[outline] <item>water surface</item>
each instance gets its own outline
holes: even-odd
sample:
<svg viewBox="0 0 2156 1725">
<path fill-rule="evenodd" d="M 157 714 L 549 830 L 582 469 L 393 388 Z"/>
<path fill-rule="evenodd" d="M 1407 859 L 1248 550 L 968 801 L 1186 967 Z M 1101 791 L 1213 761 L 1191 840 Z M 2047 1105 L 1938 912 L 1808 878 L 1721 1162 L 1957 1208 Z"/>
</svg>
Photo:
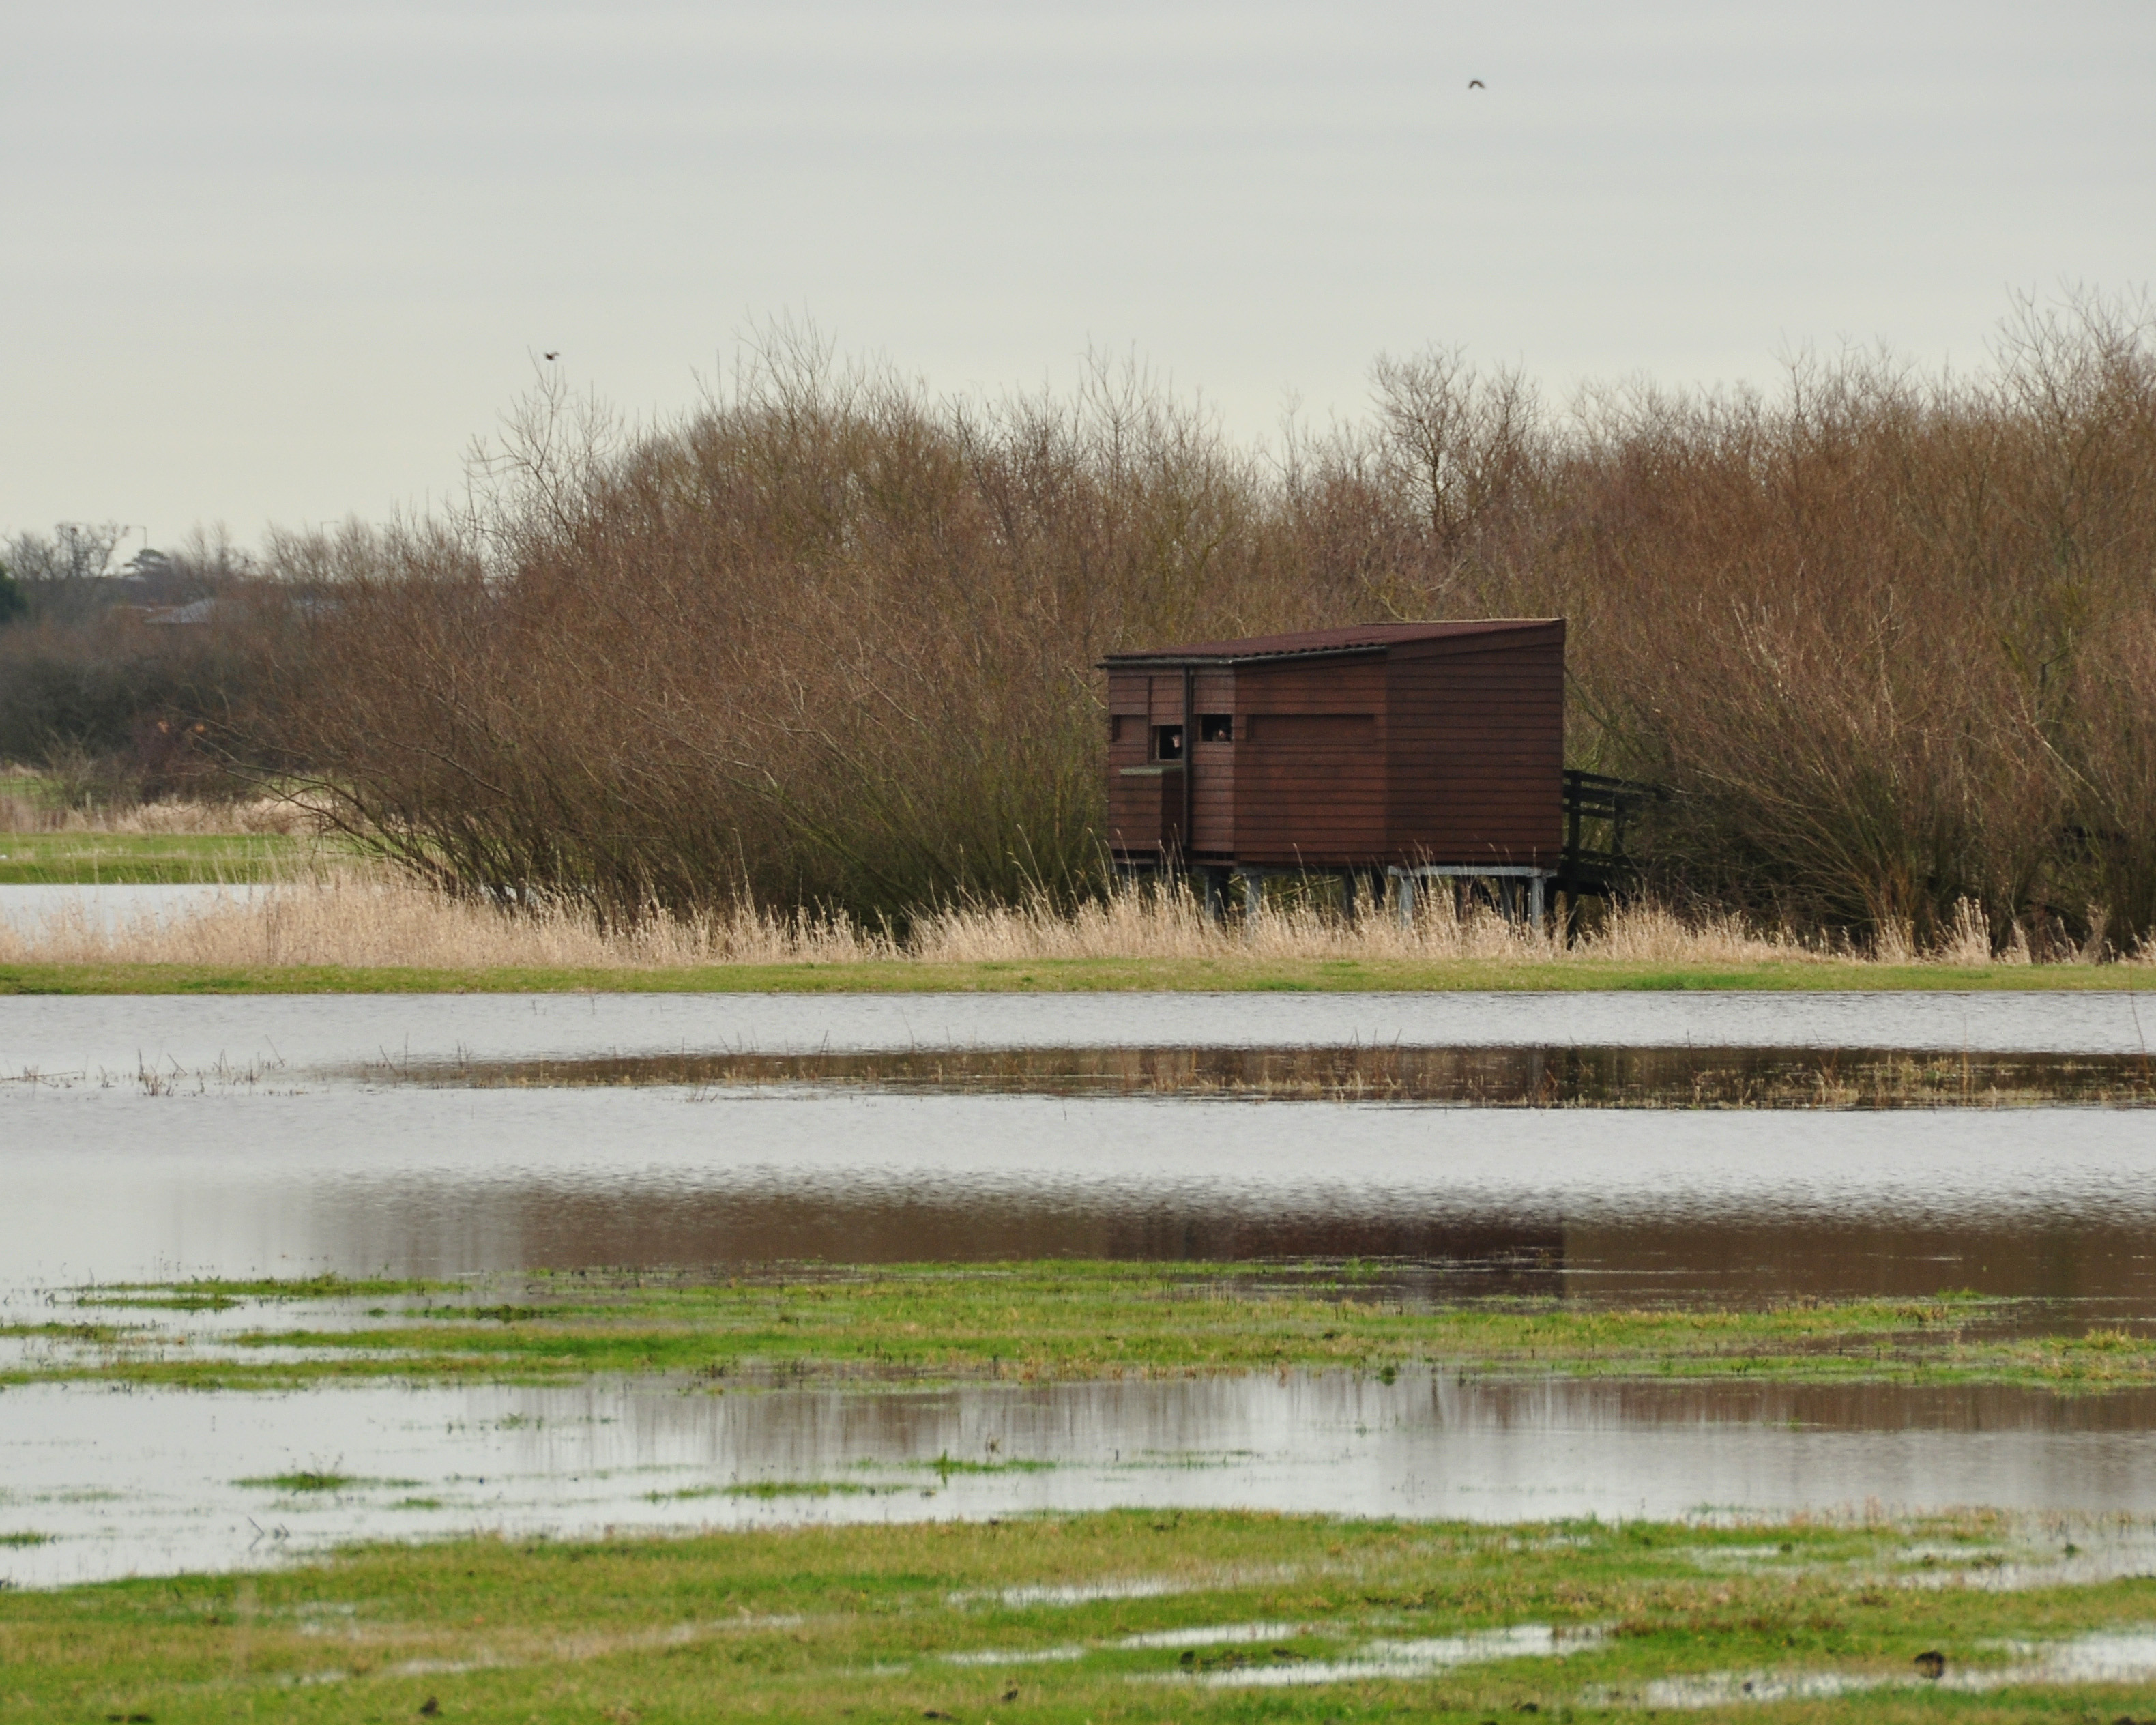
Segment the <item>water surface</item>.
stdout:
<svg viewBox="0 0 2156 1725">
<path fill-rule="evenodd" d="M 0 1287 L 206 1274 L 450 1276 L 490 1270 L 1077 1256 L 1140 1259 L 1390 1257 L 1435 1291 L 1533 1292 L 1586 1299 L 1778 1298 L 1973 1290 L 2069 1302 L 2076 1313 L 2156 1317 L 2156 1113 L 2114 1109 L 1808 1112 L 1568 1109 L 1475 1110 L 1316 1102 L 1246 1104 L 1160 1098 L 642 1088 L 493 1089 L 243 1084 L 151 1094 L 132 1078 L 105 1086 L 0 1086 L 8 1202 L 0 1208 Z"/>
<path fill-rule="evenodd" d="M 1392 1384 L 1337 1373 L 857 1394 L 815 1389 L 718 1396 L 614 1381 L 572 1389 L 336 1388 L 285 1397 L 48 1386 L 10 1391 L 0 1439 L 0 1532 L 41 1532 L 49 1543 L 0 1547 L 0 1578 L 23 1585 L 269 1563 L 346 1540 L 483 1532 L 597 1537 L 608 1531 L 915 1520 L 1121 1506 L 1235 1508 L 1486 1521 L 1924 1511 L 1982 1504 L 2017 1512 L 2092 1517 L 2156 1514 L 2156 1411 L 2147 1395 L 2067 1401 L 2012 1391 L 1455 1384 L 1442 1374 L 1408 1371 Z M 2156 1562 L 2147 1528 L 2112 1524 L 2073 1534 L 2112 1574 Z M 275 1481 L 304 1472 L 345 1479 L 336 1490 L 295 1490 Z M 2054 1528 L 2045 1579 L 2065 1576 Z"/>
<path fill-rule="evenodd" d="M 80 927 L 109 932 L 144 922 L 170 923 L 182 917 L 233 904 L 244 904 L 269 888 L 245 884 L 152 883 L 51 885 L 0 883 L 0 924 L 32 938 L 49 932 Z"/>
<path fill-rule="evenodd" d="M 141 1065 L 190 1072 L 254 1068 L 300 1073 L 367 1065 L 737 1053 L 794 1054 L 1015 1048 L 1670 1047 L 1876 1049 L 2009 1053 L 2147 1055 L 2156 1035 L 2156 1009 L 2126 990 L 2107 993 L 1229 993 L 818 995 L 625 994 L 0 998 L 0 1073 L 133 1073 Z"/>
<path fill-rule="evenodd" d="M 2130 1083 L 2142 1060 L 2138 998 L 2114 996 L 384 997 L 0 1000 L 0 1296 L 11 1317 L 45 1318 L 53 1290 L 92 1281 L 662 1266 L 718 1274 L 779 1264 L 1071 1256 L 1160 1260 L 1387 1260 L 1385 1286 L 1421 1299 L 1495 1295 L 1585 1301 L 1766 1301 L 1969 1289 L 2022 1299 L 2031 1327 L 2156 1323 L 2156 1111 L 2115 1106 L 1845 1108 L 1425 1106 L 1430 1101 L 1528 1101 L 1531 1080 L 1649 1103 L 1673 1083 L 1908 1060 L 2049 1082 L 2087 1070 Z M 349 1387 L 259 1396 L 39 1385 L 0 1394 L 0 1531 L 54 1534 L 50 1544 L 0 1548 L 0 1574 L 25 1581 L 254 1561 L 343 1537 L 963 1514 L 1136 1502 L 1485 1517 L 1990 1504 L 2030 1512 L 2156 1513 L 2156 1401 L 2010 1392 L 1479 1383 L 1408 1373 L 1392 1386 L 1340 1375 L 873 1392 L 800 1389 L 710 1397 L 660 1383 L 549 1389 Z M 240 1483 L 301 1470 L 359 1481 L 324 1494 Z M 743 1497 L 733 1488 L 817 1481 L 861 1490 Z M 900 1081 L 865 1081 L 829 1063 L 860 1056 Z M 1386 1100 L 1337 1099 L 1390 1072 Z M 942 1050 L 954 1081 L 921 1081 Z M 946 1455 L 998 1471 L 937 1471 Z"/>
</svg>

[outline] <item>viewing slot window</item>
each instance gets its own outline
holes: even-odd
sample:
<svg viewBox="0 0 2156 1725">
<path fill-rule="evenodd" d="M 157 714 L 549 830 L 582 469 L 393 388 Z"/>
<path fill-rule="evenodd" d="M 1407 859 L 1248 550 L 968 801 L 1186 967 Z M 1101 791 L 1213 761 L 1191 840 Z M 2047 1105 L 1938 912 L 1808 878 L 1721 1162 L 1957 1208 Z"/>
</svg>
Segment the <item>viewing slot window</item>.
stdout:
<svg viewBox="0 0 2156 1725">
<path fill-rule="evenodd" d="M 1199 717 L 1199 742 L 1206 743 L 1231 743 L 1234 740 L 1234 721 L 1231 714 L 1201 714 Z"/>
<path fill-rule="evenodd" d="M 1183 760 L 1184 753 L 1184 726 L 1178 725 L 1156 726 L 1153 730 L 1153 759 L 1159 762 L 1172 762 Z"/>
</svg>

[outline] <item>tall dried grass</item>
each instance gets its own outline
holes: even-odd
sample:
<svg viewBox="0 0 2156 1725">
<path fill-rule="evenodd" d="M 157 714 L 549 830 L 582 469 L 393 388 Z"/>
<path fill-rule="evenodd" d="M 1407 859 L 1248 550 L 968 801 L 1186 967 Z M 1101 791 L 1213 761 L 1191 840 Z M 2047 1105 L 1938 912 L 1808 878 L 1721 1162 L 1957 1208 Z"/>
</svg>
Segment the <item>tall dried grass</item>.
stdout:
<svg viewBox="0 0 2156 1725">
<path fill-rule="evenodd" d="M 0 780 L 0 833 L 96 834 L 141 836 L 298 835 L 320 833 L 325 825 L 321 815 L 302 801 L 287 798 L 243 798 L 230 802 L 203 803 L 178 800 L 132 803 L 117 807 L 70 807 L 44 796 L 8 790 Z"/>
<path fill-rule="evenodd" d="M 1073 905 L 1099 894 L 1104 734 L 1097 658 L 1114 648 L 1377 618 L 1558 614 L 1571 619 L 1570 762 L 1660 782 L 1671 791 L 1642 837 L 1662 897 L 1862 943 L 1976 947 L 1964 906 L 1988 906 L 1983 942 L 2051 957 L 2133 945 L 2156 927 L 2156 331 L 2147 307 L 2083 297 L 2010 317 L 1986 372 L 1925 377 L 1880 354 L 1796 361 L 1779 396 L 1594 388 L 1553 408 L 1516 374 L 1480 372 L 1446 349 L 1378 365 L 1373 417 L 1264 454 L 1135 376 L 1103 374 L 1073 398 L 941 404 L 887 372 L 840 367 L 815 342 L 780 337 L 726 395 L 679 424 L 635 434 L 557 393 L 542 393 L 480 470 L 470 508 L 416 526 L 283 541 L 275 556 L 294 579 L 340 585 L 269 718 L 276 743 L 312 762 L 346 824 L 453 893 L 543 891 L 611 926 L 645 914 L 810 905 L 899 926 L 938 903 Z"/>
<path fill-rule="evenodd" d="M 102 919 L 80 903 L 0 927 L 0 963 L 639 970 L 718 963 L 1018 963 L 1093 959 L 1208 960 L 1233 967 L 1298 960 L 1475 961 L 1497 965 L 1601 961 L 1681 964 L 1817 961 L 1851 955 L 1750 929 L 1732 916 L 1690 919 L 1649 904 L 1623 906 L 1569 947 L 1553 931 L 1540 937 L 1483 908 L 1425 901 L 1411 927 L 1385 909 L 1350 923 L 1318 900 L 1269 907 L 1252 923 L 1210 922 L 1187 895 L 1120 889 L 1066 911 L 1042 895 L 1018 906 L 978 905 L 921 915 L 903 932 L 857 925 L 843 914 L 772 916 L 743 901 L 719 914 L 604 920 L 578 906 L 530 906 L 513 913 L 401 878 L 382 879 L 356 871 L 302 884 L 221 892 L 173 912 Z"/>
</svg>

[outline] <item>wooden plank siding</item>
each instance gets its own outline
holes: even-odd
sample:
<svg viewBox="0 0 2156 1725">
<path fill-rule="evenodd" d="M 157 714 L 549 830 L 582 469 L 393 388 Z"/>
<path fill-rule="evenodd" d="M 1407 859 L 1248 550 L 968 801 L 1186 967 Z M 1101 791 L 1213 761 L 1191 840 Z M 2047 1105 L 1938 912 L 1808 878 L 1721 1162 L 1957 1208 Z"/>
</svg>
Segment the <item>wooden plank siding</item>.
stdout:
<svg viewBox="0 0 2156 1725">
<path fill-rule="evenodd" d="M 1504 637 L 1403 644 L 1388 654 L 1389 850 L 1404 859 L 1436 863 L 1491 863 L 1555 866 L 1563 845 L 1563 628 L 1559 622 Z"/>
<path fill-rule="evenodd" d="M 1152 768 L 1156 726 L 1183 726 L 1192 817 L 1188 860 L 1286 868 L 1478 862 L 1554 866 L 1563 851 L 1563 622 L 1558 619 L 1370 626 L 1115 655 L 1109 660 L 1109 811 L 1111 850 L 1136 860 L 1181 845 L 1182 773 L 1125 771 Z M 1232 736 L 1207 742 L 1201 734 L 1206 716 L 1225 716 Z M 1192 676 L 1191 711 L 1183 709 L 1185 668 Z"/>
<path fill-rule="evenodd" d="M 1152 684 L 1168 680 L 1142 672 L 1119 671 L 1111 674 L 1109 691 L 1110 726 L 1108 795 L 1109 843 L 1112 852 L 1137 855 L 1158 851 L 1166 835 L 1163 824 L 1161 781 L 1157 778 L 1128 776 L 1124 768 L 1142 768 L 1151 761 Z M 1180 674 L 1174 680 L 1179 701 Z"/>
<path fill-rule="evenodd" d="M 1235 860 L 1268 865 L 1323 865 L 1368 856 L 1386 843 L 1387 773 L 1383 737 L 1387 690 L 1384 658 L 1373 655 L 1359 658 L 1300 660 L 1239 667 L 1237 686 L 1239 728 L 1234 844 Z"/>
<path fill-rule="evenodd" d="M 1193 829 L 1188 845 L 1193 859 L 1234 860 L 1236 816 L 1235 800 L 1240 726 L 1236 716 L 1236 674 L 1232 670 L 1199 670 L 1194 678 L 1194 716 L 1186 732 L 1192 775 Z M 1199 734 L 1199 721 L 1207 715 L 1227 716 L 1235 733 L 1229 741 L 1206 742 Z"/>
</svg>

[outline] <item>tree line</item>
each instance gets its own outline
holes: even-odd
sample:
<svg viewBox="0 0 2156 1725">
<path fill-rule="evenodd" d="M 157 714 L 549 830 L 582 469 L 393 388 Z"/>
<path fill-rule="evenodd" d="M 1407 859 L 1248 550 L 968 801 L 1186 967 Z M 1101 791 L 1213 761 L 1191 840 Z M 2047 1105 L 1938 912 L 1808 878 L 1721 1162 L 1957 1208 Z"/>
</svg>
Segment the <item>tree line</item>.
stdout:
<svg viewBox="0 0 2156 1725">
<path fill-rule="evenodd" d="M 2145 305 L 2087 295 L 2013 310 L 1981 371 L 1930 373 L 1878 352 L 1794 358 L 1776 390 L 1589 387 L 1553 401 L 1522 375 L 1442 347 L 1378 362 L 1363 418 L 1253 444 L 1132 367 L 1099 367 L 1075 392 L 957 402 L 787 331 L 694 413 L 637 429 L 545 382 L 475 463 L 468 499 L 428 519 L 270 538 L 251 584 L 313 599 L 236 611 L 223 686 L 195 688 L 228 764 L 304 778 L 376 845 L 450 890 L 511 900 L 536 892 L 623 919 L 751 899 L 900 921 L 922 904 L 1099 890 L 1106 728 L 1097 658 L 1116 648 L 1383 619 L 1559 614 L 1570 619 L 1569 763 L 1663 785 L 1644 850 L 1653 890 L 1794 927 L 1928 940 L 1980 900 L 1999 938 L 2126 945 L 2156 926 L 2156 331 Z"/>
</svg>

